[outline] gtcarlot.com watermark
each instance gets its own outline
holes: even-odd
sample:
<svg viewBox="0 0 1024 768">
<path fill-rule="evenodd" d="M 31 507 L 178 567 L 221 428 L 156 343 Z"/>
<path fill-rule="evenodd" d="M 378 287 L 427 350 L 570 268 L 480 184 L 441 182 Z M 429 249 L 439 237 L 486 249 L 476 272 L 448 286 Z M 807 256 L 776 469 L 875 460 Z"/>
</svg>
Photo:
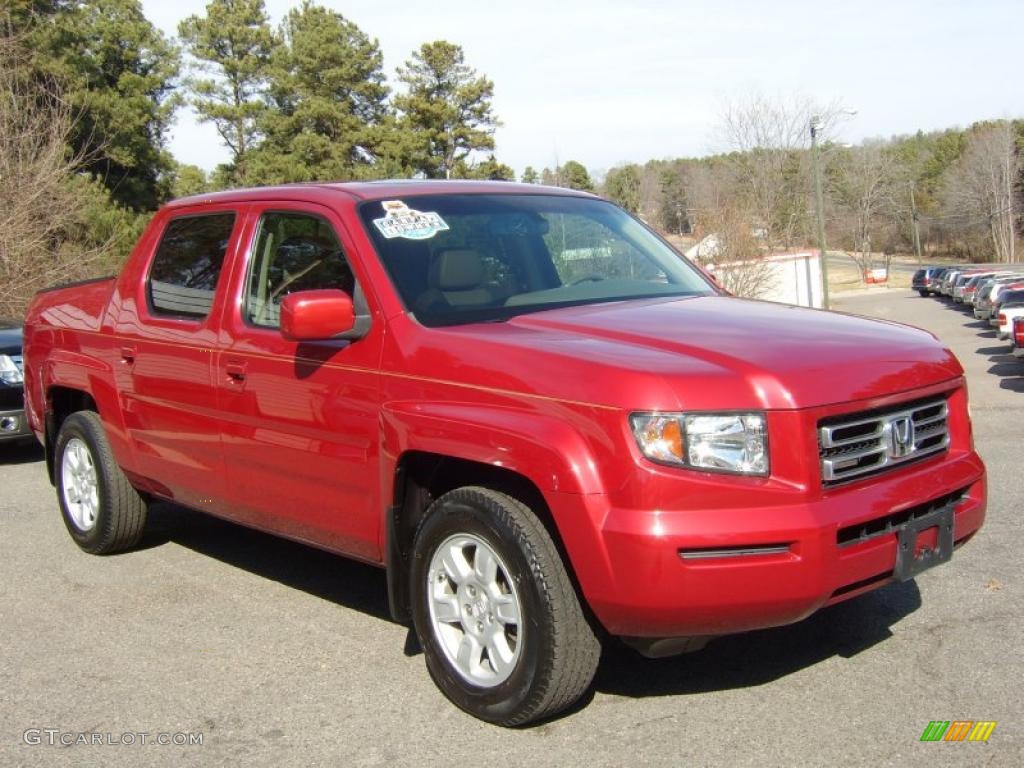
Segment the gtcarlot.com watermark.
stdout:
<svg viewBox="0 0 1024 768">
<path fill-rule="evenodd" d="M 168 732 L 130 731 L 120 733 L 108 732 L 85 732 L 67 731 L 57 728 L 28 728 L 22 734 L 23 743 L 30 746 L 59 746 L 63 747 L 84 746 L 202 746 L 204 733 Z"/>
</svg>

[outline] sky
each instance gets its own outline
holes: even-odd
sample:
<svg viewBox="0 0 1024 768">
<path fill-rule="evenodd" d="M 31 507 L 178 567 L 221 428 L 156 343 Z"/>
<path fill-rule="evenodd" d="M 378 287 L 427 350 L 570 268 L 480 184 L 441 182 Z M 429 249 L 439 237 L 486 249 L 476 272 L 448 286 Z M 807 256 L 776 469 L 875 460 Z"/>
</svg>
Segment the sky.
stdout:
<svg viewBox="0 0 1024 768">
<path fill-rule="evenodd" d="M 758 94 L 771 98 L 807 98 L 857 111 L 838 126 L 836 138 L 845 142 L 967 125 L 981 119 L 1024 117 L 1024 85 L 1020 78 L 1019 38 L 1024 7 L 1019 0 L 866 0 L 841 2 L 790 0 L 629 0 L 462 2 L 320 0 L 321 4 L 340 12 L 380 43 L 388 79 L 421 43 L 443 38 L 463 46 L 468 64 L 495 82 L 494 110 L 503 125 L 496 132 L 496 157 L 521 172 L 528 164 L 538 169 L 574 158 L 598 174 L 621 163 L 704 155 L 723 148 L 717 128 L 724 106 Z M 168 144 L 177 159 L 209 170 L 228 156 L 212 126 L 198 124 L 190 110 L 181 110 Z M 175 35 L 179 20 L 203 10 L 208 0 L 142 0 L 145 16 L 167 34 Z M 266 6 L 275 27 L 295 2 L 268 0 Z"/>
</svg>

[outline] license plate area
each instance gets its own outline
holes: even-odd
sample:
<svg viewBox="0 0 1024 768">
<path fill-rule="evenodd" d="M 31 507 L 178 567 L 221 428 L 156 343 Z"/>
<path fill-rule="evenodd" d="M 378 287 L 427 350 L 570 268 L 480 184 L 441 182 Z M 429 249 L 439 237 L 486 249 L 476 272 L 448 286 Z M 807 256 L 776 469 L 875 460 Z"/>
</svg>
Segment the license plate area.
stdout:
<svg viewBox="0 0 1024 768">
<path fill-rule="evenodd" d="M 897 554 L 893 577 L 896 581 L 907 581 L 927 569 L 950 560 L 953 550 L 954 505 L 950 505 L 921 517 L 906 522 L 897 529 Z"/>
</svg>

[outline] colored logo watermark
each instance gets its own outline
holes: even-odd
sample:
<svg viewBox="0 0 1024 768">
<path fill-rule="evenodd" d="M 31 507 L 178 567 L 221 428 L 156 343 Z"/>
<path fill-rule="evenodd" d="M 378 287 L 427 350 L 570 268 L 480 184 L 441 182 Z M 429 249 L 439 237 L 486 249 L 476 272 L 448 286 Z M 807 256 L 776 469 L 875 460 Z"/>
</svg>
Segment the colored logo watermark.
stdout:
<svg viewBox="0 0 1024 768">
<path fill-rule="evenodd" d="M 996 721 L 930 721 L 921 736 L 920 741 L 988 741 L 997 723 Z"/>
</svg>

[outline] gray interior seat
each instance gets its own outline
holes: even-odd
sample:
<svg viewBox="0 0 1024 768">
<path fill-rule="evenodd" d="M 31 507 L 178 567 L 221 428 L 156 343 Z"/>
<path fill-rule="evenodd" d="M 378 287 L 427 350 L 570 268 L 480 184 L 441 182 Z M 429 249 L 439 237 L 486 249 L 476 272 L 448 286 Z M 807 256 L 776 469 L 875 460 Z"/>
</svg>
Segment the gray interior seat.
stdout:
<svg viewBox="0 0 1024 768">
<path fill-rule="evenodd" d="M 484 306 L 492 304 L 497 300 L 496 292 L 485 284 L 486 272 L 484 263 L 479 253 L 470 249 L 447 249 L 439 252 L 431 263 L 428 278 L 428 289 L 416 304 L 422 309 L 442 303 L 452 307 L 465 306 Z"/>
</svg>

